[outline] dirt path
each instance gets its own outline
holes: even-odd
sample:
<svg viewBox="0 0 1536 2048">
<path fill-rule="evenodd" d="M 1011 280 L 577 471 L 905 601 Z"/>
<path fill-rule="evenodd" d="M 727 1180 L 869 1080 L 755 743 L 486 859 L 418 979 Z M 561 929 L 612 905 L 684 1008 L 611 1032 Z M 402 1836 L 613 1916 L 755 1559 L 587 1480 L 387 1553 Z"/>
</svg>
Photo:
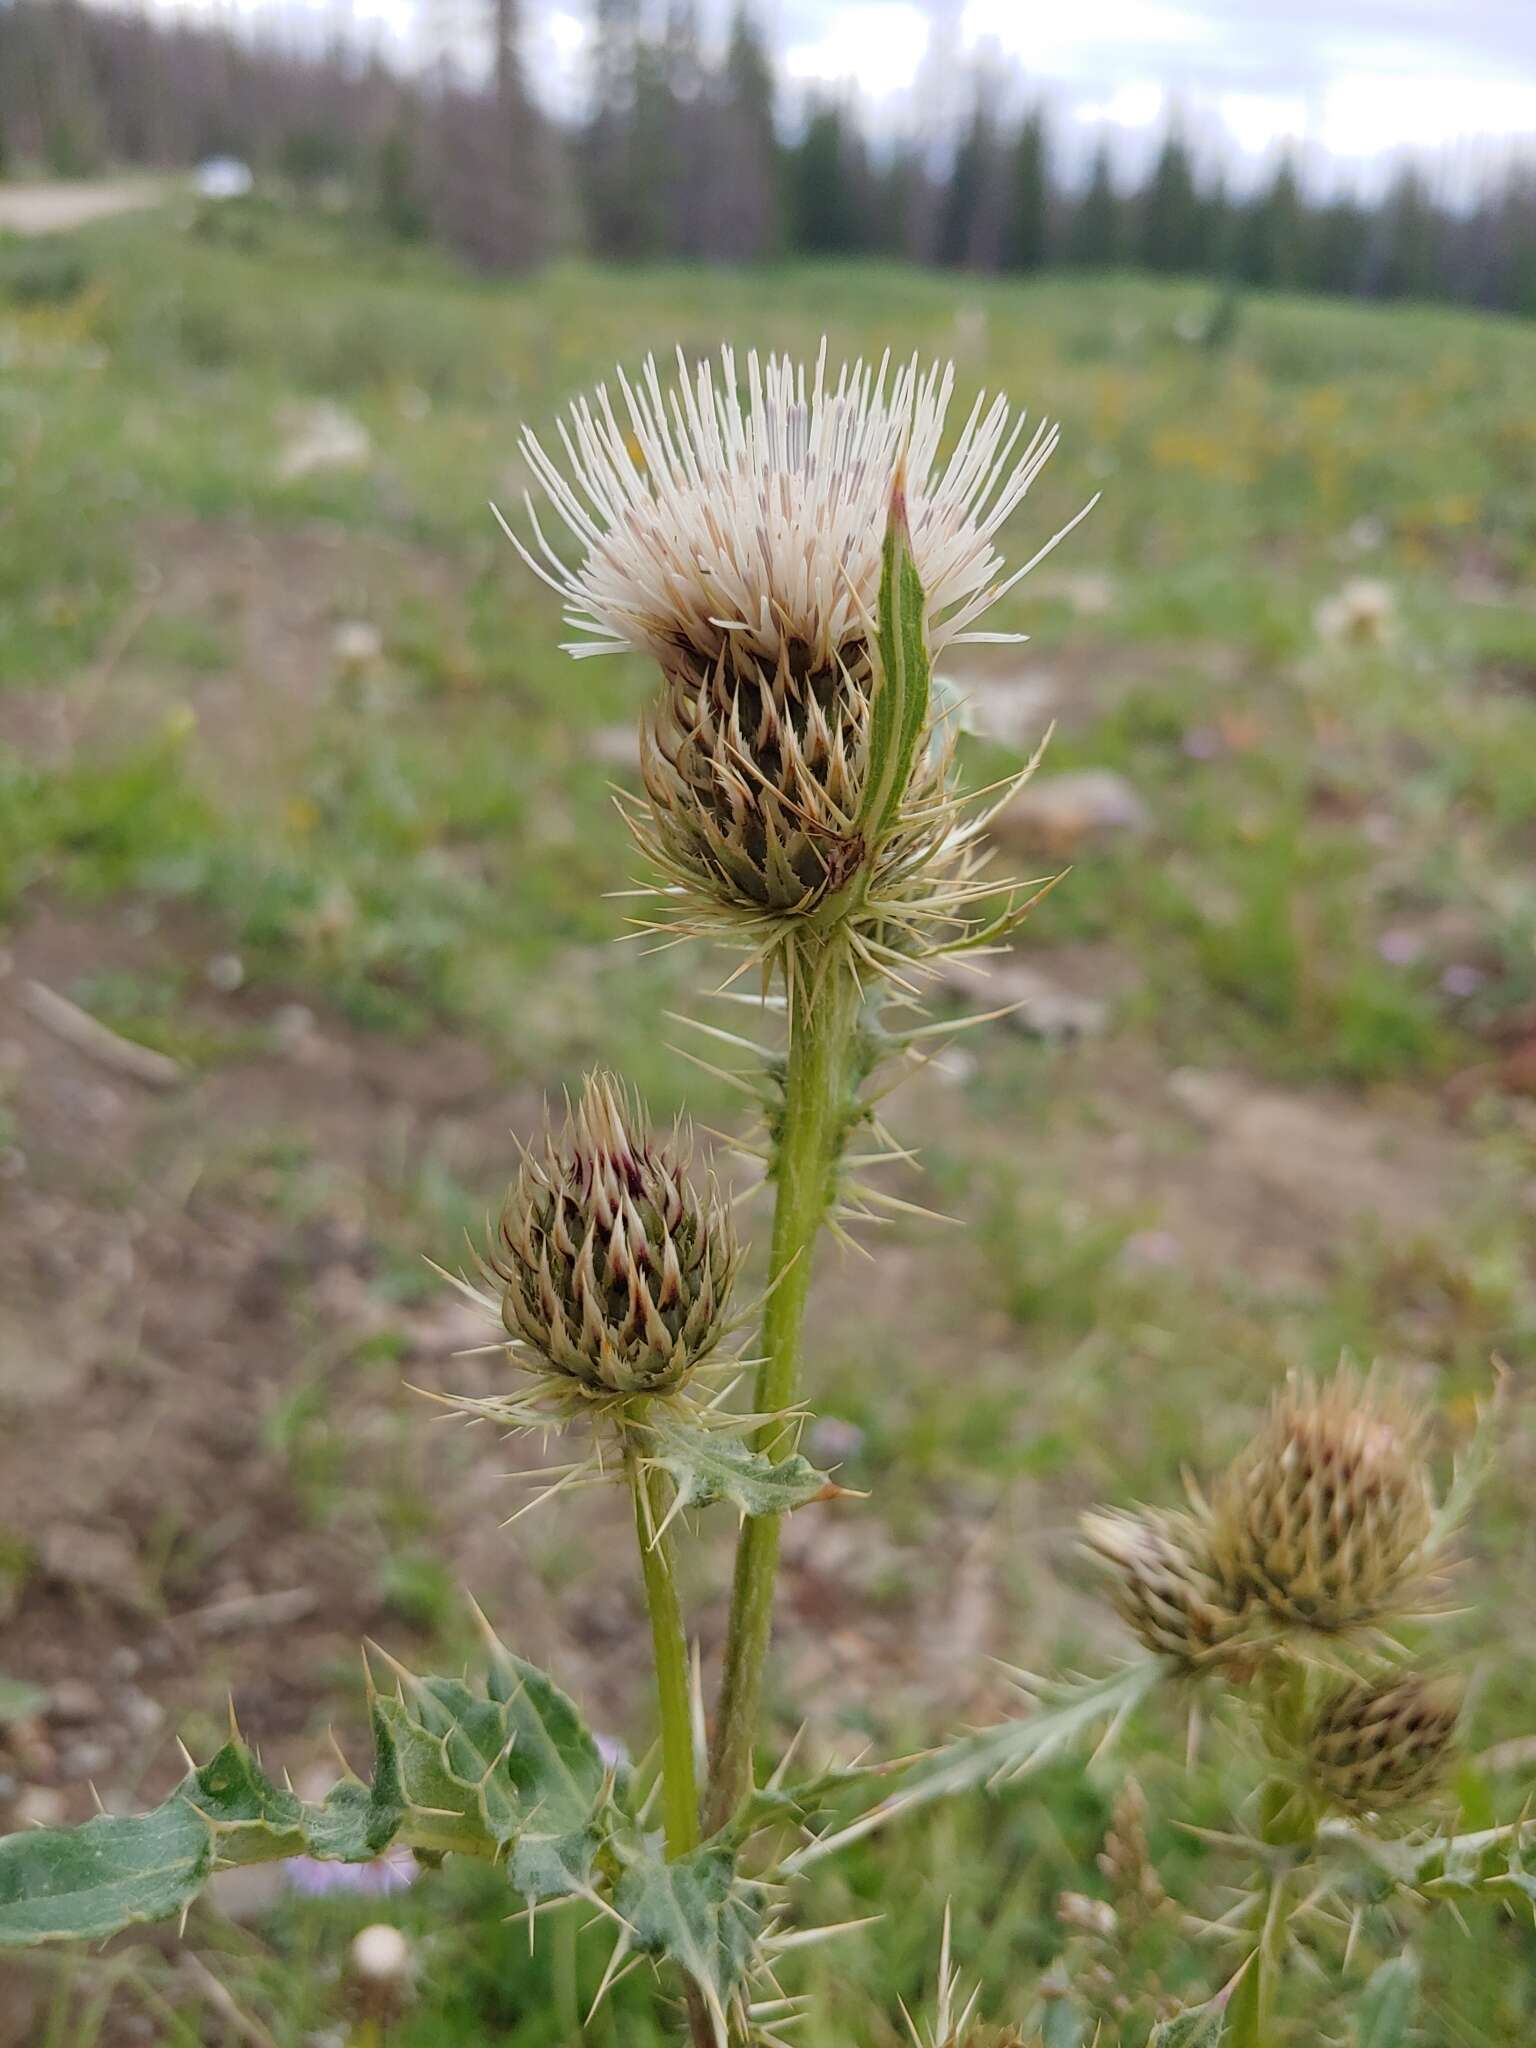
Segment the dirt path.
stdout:
<svg viewBox="0 0 1536 2048">
<path fill-rule="evenodd" d="M 97 181 L 8 186 L 0 184 L 0 231 L 34 235 L 71 231 L 94 220 L 159 204 L 167 194 L 162 182 L 146 180 Z"/>
</svg>

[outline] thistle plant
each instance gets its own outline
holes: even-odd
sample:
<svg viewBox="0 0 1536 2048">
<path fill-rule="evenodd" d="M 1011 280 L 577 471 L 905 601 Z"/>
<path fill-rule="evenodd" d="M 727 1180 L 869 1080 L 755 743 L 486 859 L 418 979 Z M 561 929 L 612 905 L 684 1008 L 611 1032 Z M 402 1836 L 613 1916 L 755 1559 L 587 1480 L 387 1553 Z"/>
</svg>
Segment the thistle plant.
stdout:
<svg viewBox="0 0 1536 2048">
<path fill-rule="evenodd" d="M 622 1079 L 596 1072 L 516 1162 L 500 1214 L 457 1286 L 483 1310 L 502 1380 L 492 1394 L 434 1396 L 467 1420 L 569 1447 L 537 1498 L 615 1481 L 629 1489 L 652 1639 L 658 1744 L 636 1768 L 607 1764 L 576 1703 L 484 1626 L 482 1669 L 473 1679 L 421 1678 L 369 1654 L 374 1767 L 311 1803 L 270 1779 L 238 1731 L 153 1811 L 0 1841 L 0 1944 L 94 1937 L 185 1910 L 218 1867 L 284 1856 L 365 1862 L 397 1843 L 429 1865 L 462 1854 L 495 1864 L 529 1911 L 585 1902 L 615 1930 L 607 1983 L 641 1957 L 667 1972 L 694 2048 L 772 2048 L 798 2014 L 776 1975 L 802 1872 L 930 1802 L 1008 1785 L 1072 1743 L 1114 1732 L 1154 1693 L 1208 1702 L 1262 1761 L 1253 1809 L 1223 1845 L 1243 1866 L 1239 1904 L 1210 1930 L 1236 1950 L 1212 1998 L 1174 2014 L 1159 1992 L 1145 2038 L 1269 2048 L 1281 2038 L 1277 2001 L 1294 1947 L 1351 1915 L 1379 1918 L 1431 1890 L 1528 1886 L 1523 1827 L 1450 1840 L 1413 1829 L 1444 1783 L 1457 1717 L 1451 1682 L 1412 1668 L 1398 1632 L 1428 1596 L 1470 1484 L 1437 1507 L 1412 1407 L 1353 1375 L 1288 1388 L 1206 1502 L 1094 1515 L 1083 1538 L 1140 1653 L 1098 1677 L 1019 1682 L 1027 1710 L 907 1759 L 797 1774 L 793 1751 L 768 1761 L 762 1710 L 783 1516 L 823 1511 L 844 1492 L 797 1448 L 812 1403 L 803 1326 L 819 1245 L 904 1204 L 870 1177 L 908 1152 L 886 1128 L 882 1100 L 936 1032 L 921 1003 L 936 962 L 996 947 L 1023 923 L 1053 878 L 1003 885 L 983 862 L 986 822 L 1027 775 L 968 798 L 959 781 L 952 699 L 932 671 L 942 648 L 989 634 L 983 617 L 1063 535 L 1008 571 L 998 544 L 1057 437 L 978 398 L 947 450 L 952 371 L 733 358 L 729 351 L 664 385 L 656 368 L 573 406 L 555 457 L 529 432 L 522 446 L 545 512 L 529 497 L 519 551 L 563 600 L 577 656 L 638 651 L 660 670 L 640 731 L 641 790 L 624 805 L 646 871 L 638 928 L 727 946 L 776 1034 L 770 1044 L 694 1019 L 753 1113 L 737 1149 L 758 1162 L 771 1207 L 760 1296 L 747 1302 L 731 1202 L 692 1162 L 686 1124 L 659 1133 Z M 731 1608 L 718 1672 L 696 1682 L 675 1557 L 717 1503 L 738 1516 Z M 1038 1988 L 1017 2032 L 989 2035 L 958 1997 L 945 1943 L 936 2019 L 914 2037 L 947 2048 L 1087 2039 L 1071 1954 Z M 1136 1869 L 1137 1913 L 1171 1910 L 1145 1856 L 1139 1805 L 1126 1804 L 1106 1873 Z M 1076 1922 L 1101 1978 L 1116 1916 L 1084 1898 Z"/>
<path fill-rule="evenodd" d="M 1235 1904 L 1218 1921 L 1190 1924 L 1236 1952 L 1229 1980 L 1203 2010 L 1213 2039 L 1234 2048 L 1269 2048 L 1292 2037 L 1281 2019 L 1284 1980 L 1293 1963 L 1348 1958 L 1367 1924 L 1401 1938 L 1415 1906 L 1459 1891 L 1514 1898 L 1524 1889 L 1523 1826 L 1457 1838 L 1442 1831 L 1463 1693 L 1453 1674 L 1421 1668 L 1410 1642 L 1447 1569 L 1449 1547 L 1489 1448 L 1486 1423 L 1444 1502 L 1436 1503 L 1425 1447 L 1426 1419 L 1401 1395 L 1344 1367 L 1327 1382 L 1291 1381 L 1276 1397 L 1263 1427 L 1188 1511 L 1099 1512 L 1084 1518 L 1083 1540 L 1113 1606 L 1192 1704 L 1199 1700 L 1259 1766 L 1257 1785 L 1237 1831 L 1212 1839 L 1245 1868 Z M 1409 1999 L 1405 1981 L 1399 2030 L 1380 2038 L 1405 2040 Z"/>
</svg>

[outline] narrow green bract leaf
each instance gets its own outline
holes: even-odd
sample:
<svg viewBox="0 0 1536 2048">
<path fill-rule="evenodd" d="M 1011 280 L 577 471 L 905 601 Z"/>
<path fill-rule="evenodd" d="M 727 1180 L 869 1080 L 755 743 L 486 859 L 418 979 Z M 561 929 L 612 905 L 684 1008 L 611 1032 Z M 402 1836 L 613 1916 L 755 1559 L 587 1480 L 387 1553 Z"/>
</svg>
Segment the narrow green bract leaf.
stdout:
<svg viewBox="0 0 1536 2048">
<path fill-rule="evenodd" d="M 1355 2035 L 1359 2048 L 1405 2048 L 1418 2003 L 1419 1972 L 1416 1960 L 1408 1953 L 1383 1963 L 1371 1977 L 1362 1996 Z"/>
<path fill-rule="evenodd" d="M 725 1501 L 750 1517 L 785 1513 L 819 1499 L 832 1497 L 838 1491 L 826 1474 L 817 1470 L 798 1452 L 778 1463 L 752 1449 L 738 1437 L 719 1430 L 703 1430 L 666 1417 L 649 1425 L 650 1459 L 670 1475 L 685 1510 Z"/>
<path fill-rule="evenodd" d="M 214 1833 L 178 1790 L 152 1813 L 126 1818 L 102 1815 L 77 1828 L 36 1830 L 0 1839 L 0 1946 L 26 1946 L 57 1940 L 100 1939 L 130 1925 L 174 1916 L 195 1898 L 212 1870 Z"/>
<path fill-rule="evenodd" d="M 782 1867 L 785 1874 L 802 1869 L 891 1821 L 936 1800 L 1000 1786 L 1045 1763 L 1061 1749 L 1082 1739 L 1102 1722 L 1126 1715 L 1171 1671 L 1166 1659 L 1154 1658 L 1127 1667 L 1107 1677 L 1061 1689 L 1053 1700 L 1027 1715 L 959 1738 L 886 1775 L 895 1786 L 875 1808 L 793 1854 Z"/>
<path fill-rule="evenodd" d="M 870 846 L 877 845 L 893 824 L 910 781 L 918 746 L 929 718 L 931 668 L 926 639 L 924 593 L 913 558 L 906 519 L 904 475 L 895 482 L 882 555 L 882 575 L 876 618 L 878 667 L 871 705 L 866 779 L 858 824 Z"/>
<path fill-rule="evenodd" d="M 615 1892 L 615 1906 L 631 1930 L 632 1944 L 642 1953 L 676 1962 L 699 1987 L 719 2022 L 749 1970 L 761 1919 L 736 1871 L 733 1853 L 719 1846 L 707 1845 L 669 1863 L 651 1847 L 623 1873 Z"/>
</svg>

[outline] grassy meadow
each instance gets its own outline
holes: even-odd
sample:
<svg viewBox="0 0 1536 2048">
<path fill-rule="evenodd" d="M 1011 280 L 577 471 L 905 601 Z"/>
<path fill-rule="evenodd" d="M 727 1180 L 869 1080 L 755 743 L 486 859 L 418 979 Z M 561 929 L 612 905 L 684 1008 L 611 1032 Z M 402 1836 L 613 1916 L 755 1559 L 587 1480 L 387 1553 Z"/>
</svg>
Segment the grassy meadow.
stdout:
<svg viewBox="0 0 1536 2048">
<path fill-rule="evenodd" d="M 1113 276 L 1014 283 L 846 266 L 722 273 L 560 267 L 530 281 L 484 282 L 335 222 L 245 203 L 116 219 L 61 240 L 0 242 L 0 1824 L 153 1799 L 221 1730 L 228 1692 L 269 1767 L 324 1782 L 331 1731 L 362 1759 L 360 1635 L 429 1670 L 470 1654 L 461 1584 L 619 1740 L 644 1739 L 647 1654 L 622 1502 L 586 1496 L 500 1527 L 527 1496 L 490 1440 L 437 1421 L 408 1384 L 488 1391 L 497 1366 L 422 1256 L 456 1264 L 550 1092 L 604 1060 L 706 1127 L 741 1128 L 733 1094 L 684 1060 L 668 1010 L 709 1017 L 721 959 L 621 942 L 635 862 L 610 793 L 632 770 L 643 664 L 569 660 L 555 603 L 496 530 L 488 500 L 519 517 L 518 428 L 649 351 L 766 348 L 954 356 L 964 411 L 980 386 L 1061 420 L 1062 447 L 1006 537 L 1022 560 L 1097 492 L 1098 507 L 995 621 L 1031 636 L 949 664 L 976 709 L 964 767 L 978 785 L 1009 771 L 1055 720 L 1043 778 L 1103 770 L 1113 814 L 1005 817 L 1013 870 L 1069 873 L 988 979 L 937 994 L 939 1015 L 1031 997 L 1020 1018 L 965 1033 L 890 1105 L 923 1157 L 888 1185 L 955 1222 L 900 1221 L 860 1260 L 828 1254 L 813 1300 L 814 1446 L 868 1496 L 791 1522 L 776 1673 L 781 1737 L 809 1704 L 812 1750 L 900 1749 L 1009 1706 L 997 1659 L 1034 1670 L 1102 1665 L 1123 1641 L 1073 1549 L 1077 1513 L 1096 1501 L 1167 1500 L 1234 1450 L 1286 1370 L 1381 1358 L 1436 1406 L 1447 1460 L 1502 1359 L 1511 1370 L 1506 1429 L 1441 1641 L 1475 1677 L 1460 1795 L 1469 1826 L 1527 1803 L 1536 1731 L 1536 1265 L 1536 327 L 1464 314 L 1256 297 Z M 1148 1794 L 1151 1852 L 1172 1895 L 1215 1916 L 1232 1871 L 1179 1821 L 1225 1825 L 1249 1778 L 1216 1731 L 1187 1773 L 1183 1715 L 1160 1704 L 1116 1748 L 879 1838 L 818 1873 L 806 1917 L 879 1920 L 788 1962 L 787 1987 L 813 1993 L 804 2048 L 893 2048 L 932 1994 L 942 1913 L 996 2020 L 1020 2016 L 1061 1951 L 1098 1968 L 1105 2043 L 1144 2041 L 1155 1987 L 1192 1994 L 1223 1982 L 1222 1950 L 1164 1915 L 1100 1956 L 1059 1920 L 1059 1894 L 1107 1890 L 1096 1860 L 1127 1768 Z M 352 1931 L 383 1914 L 421 1934 L 419 1995 L 390 2048 L 660 2048 L 674 2016 L 639 1974 L 582 2030 L 610 1939 L 552 1914 L 533 1953 L 497 1878 L 448 1872 L 385 1901 L 245 1888 L 100 1953 L 0 1964 L 0 2042 L 15 2048 L 361 2043 L 338 1973 Z M 1536 2037 L 1536 1937 L 1483 1910 L 1426 1924 L 1426 2042 L 1456 2048 Z M 690 1547 L 692 1614 L 708 1651 L 723 1627 L 729 1530 Z M 1355 2041 L 1327 1982 L 1299 1980 L 1295 2040 Z M 52 994 L 117 1034 L 104 1059 L 47 999 Z"/>
</svg>

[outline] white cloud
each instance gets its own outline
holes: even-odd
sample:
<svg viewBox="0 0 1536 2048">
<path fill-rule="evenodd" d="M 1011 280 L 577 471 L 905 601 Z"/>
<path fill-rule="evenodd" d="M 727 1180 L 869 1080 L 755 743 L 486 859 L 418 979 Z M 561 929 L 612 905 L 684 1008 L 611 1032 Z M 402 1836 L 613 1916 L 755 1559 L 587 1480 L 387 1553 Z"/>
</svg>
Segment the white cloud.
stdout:
<svg viewBox="0 0 1536 2048">
<path fill-rule="evenodd" d="M 1366 157 L 1406 146 L 1436 148 L 1470 137 L 1528 137 L 1536 127 L 1536 78 L 1448 75 L 1438 71 L 1361 71 L 1333 78 L 1324 95 L 1320 138 L 1329 150 L 1342 157 Z"/>
<path fill-rule="evenodd" d="M 875 4 L 841 6 L 830 13 L 820 36 L 793 44 L 785 51 L 784 64 L 788 76 L 799 82 L 854 83 L 871 98 L 884 98 L 911 85 L 928 44 L 929 26 L 927 14 L 911 0 L 875 0 Z"/>
<path fill-rule="evenodd" d="M 1308 108 L 1306 100 L 1298 95 L 1245 92 L 1224 92 L 1216 97 L 1216 111 L 1224 129 L 1241 150 L 1252 155 L 1262 155 L 1281 141 L 1300 141 L 1308 132 Z"/>
<path fill-rule="evenodd" d="M 967 46 L 990 40 L 1035 71 L 1057 76 L 1088 75 L 1115 61 L 1117 52 L 1129 46 L 1182 50 L 1204 42 L 1211 33 L 1210 21 L 1187 9 L 1150 0 L 1074 0 L 1074 5 L 1045 9 L 1023 5 L 1020 0 L 968 0 L 961 17 L 962 37 Z"/>
<path fill-rule="evenodd" d="M 1149 128 L 1159 123 L 1164 115 L 1166 96 L 1162 87 L 1147 80 L 1124 85 L 1103 100 L 1082 102 L 1074 110 L 1079 120 L 1090 125 L 1107 125 L 1133 129 Z"/>
</svg>

